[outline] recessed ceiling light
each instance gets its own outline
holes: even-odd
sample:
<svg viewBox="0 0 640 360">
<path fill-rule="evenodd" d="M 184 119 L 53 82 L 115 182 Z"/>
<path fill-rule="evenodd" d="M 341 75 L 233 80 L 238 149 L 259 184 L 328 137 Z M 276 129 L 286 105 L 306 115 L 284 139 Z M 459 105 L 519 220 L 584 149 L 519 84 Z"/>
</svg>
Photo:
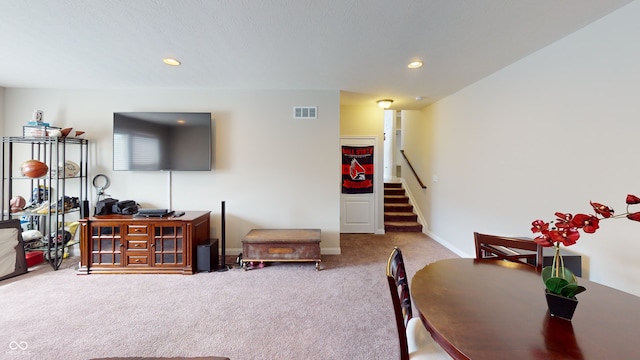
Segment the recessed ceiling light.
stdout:
<svg viewBox="0 0 640 360">
<path fill-rule="evenodd" d="M 165 64 L 173 66 L 177 66 L 181 65 L 181 62 L 175 59 L 171 58 L 167 58 L 163 59 L 163 61 Z"/>
<path fill-rule="evenodd" d="M 419 61 L 414 61 L 410 63 L 406 66 L 410 69 L 415 69 L 419 68 L 423 66 L 423 62 Z"/>
</svg>

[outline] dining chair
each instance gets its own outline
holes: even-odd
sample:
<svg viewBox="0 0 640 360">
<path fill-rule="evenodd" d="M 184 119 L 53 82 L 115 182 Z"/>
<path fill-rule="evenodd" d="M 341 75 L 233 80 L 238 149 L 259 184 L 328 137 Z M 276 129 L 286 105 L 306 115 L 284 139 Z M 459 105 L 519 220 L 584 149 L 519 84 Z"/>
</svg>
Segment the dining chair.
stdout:
<svg viewBox="0 0 640 360">
<path fill-rule="evenodd" d="M 476 259 L 496 259 L 524 263 L 532 266 L 541 272 L 543 264 L 543 248 L 532 240 L 527 239 L 483 234 L 474 231 L 475 246 L 476 250 Z"/>
<path fill-rule="evenodd" d="M 394 310 L 400 346 L 400 360 L 452 359 L 433 339 L 428 331 L 424 326 L 420 318 L 412 316 L 412 304 L 409 285 L 402 254 L 398 247 L 395 246 L 388 259 L 386 272 Z"/>
</svg>

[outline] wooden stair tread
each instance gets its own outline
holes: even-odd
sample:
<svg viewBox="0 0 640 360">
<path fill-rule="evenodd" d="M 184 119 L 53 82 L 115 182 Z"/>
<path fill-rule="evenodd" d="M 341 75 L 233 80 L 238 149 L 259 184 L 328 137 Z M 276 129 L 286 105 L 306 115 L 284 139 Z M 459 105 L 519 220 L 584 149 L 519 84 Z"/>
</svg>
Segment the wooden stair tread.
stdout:
<svg viewBox="0 0 640 360">
<path fill-rule="evenodd" d="M 398 222 L 385 222 L 385 231 L 388 232 L 422 232 L 422 225 L 418 223 Z"/>
<path fill-rule="evenodd" d="M 406 193 L 404 189 L 402 188 L 385 188 L 384 190 L 384 194 L 387 195 L 403 195 Z"/>
<path fill-rule="evenodd" d="M 409 207 L 413 208 L 413 206 L 411 204 L 407 203 L 390 203 L 388 202 L 384 204 L 386 207 L 393 208 L 404 208 Z"/>
<path fill-rule="evenodd" d="M 407 196 L 397 195 L 384 195 L 384 200 L 385 204 L 388 203 L 407 203 L 409 202 L 409 198 Z"/>
<path fill-rule="evenodd" d="M 417 222 L 398 221 L 385 221 L 384 223 L 385 225 L 402 226 L 407 225 L 405 226 L 409 226 L 422 225 Z"/>
</svg>

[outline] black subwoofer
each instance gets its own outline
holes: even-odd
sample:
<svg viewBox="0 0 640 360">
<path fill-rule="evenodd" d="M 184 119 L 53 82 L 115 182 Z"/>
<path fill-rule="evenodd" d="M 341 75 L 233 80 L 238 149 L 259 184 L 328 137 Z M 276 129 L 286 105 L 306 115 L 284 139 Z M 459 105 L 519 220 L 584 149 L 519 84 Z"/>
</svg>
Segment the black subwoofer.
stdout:
<svg viewBox="0 0 640 360">
<path fill-rule="evenodd" d="M 218 239 L 217 238 L 213 239 L 210 239 L 208 243 L 199 244 L 197 247 L 196 262 L 196 268 L 198 272 L 208 272 L 215 271 L 218 266 L 219 257 L 218 246 Z"/>
</svg>

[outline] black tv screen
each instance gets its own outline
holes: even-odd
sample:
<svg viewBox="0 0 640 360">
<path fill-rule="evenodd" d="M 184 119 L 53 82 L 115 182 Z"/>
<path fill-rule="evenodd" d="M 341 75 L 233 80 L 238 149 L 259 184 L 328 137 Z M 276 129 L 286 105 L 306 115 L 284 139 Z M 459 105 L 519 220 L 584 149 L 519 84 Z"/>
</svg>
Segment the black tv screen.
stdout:
<svg viewBox="0 0 640 360">
<path fill-rule="evenodd" d="M 113 170 L 136 171 L 211 171 L 211 152 L 212 148 L 211 127 L 211 113 L 171 112 L 115 112 L 113 126 Z"/>
</svg>

